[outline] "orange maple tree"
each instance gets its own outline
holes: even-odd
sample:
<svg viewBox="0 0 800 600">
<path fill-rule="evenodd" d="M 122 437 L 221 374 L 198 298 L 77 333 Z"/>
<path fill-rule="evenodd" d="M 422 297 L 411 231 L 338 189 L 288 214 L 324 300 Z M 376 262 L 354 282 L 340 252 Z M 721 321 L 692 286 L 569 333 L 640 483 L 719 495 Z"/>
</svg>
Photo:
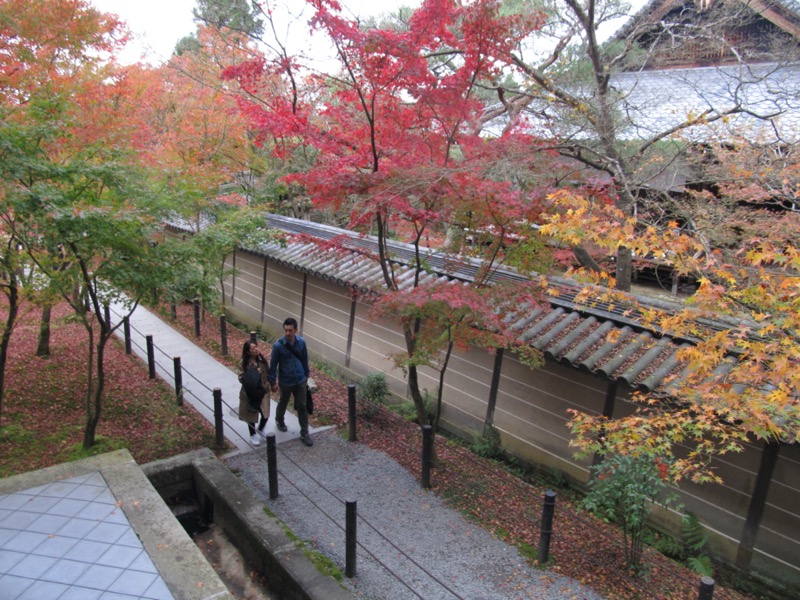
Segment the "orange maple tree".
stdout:
<svg viewBox="0 0 800 600">
<path fill-rule="evenodd" d="M 673 222 L 668 229 L 647 228 L 610 205 L 596 204 L 578 195 L 562 191 L 553 198 L 561 210 L 543 226 L 543 232 L 569 243 L 590 242 L 610 250 L 623 244 L 641 256 L 658 256 L 672 263 L 677 274 L 693 276 L 698 282 L 698 290 L 682 305 L 671 311 L 638 306 L 632 296 L 608 291 L 602 294 L 637 311 L 643 324 L 664 335 L 693 341 L 679 352 L 681 366 L 657 391 L 632 395 L 639 407 L 633 415 L 612 420 L 573 411 L 571 425 L 577 446 L 585 453 L 647 454 L 671 458 L 671 478 L 689 477 L 696 481 L 719 480 L 708 462 L 711 456 L 740 451 L 744 442 L 755 438 L 771 442 L 796 443 L 800 427 L 800 370 L 800 337 L 800 281 L 797 276 L 800 264 L 796 233 L 800 228 L 800 216 L 792 211 L 775 211 L 748 205 L 727 213 L 731 232 L 746 224 L 746 235 L 738 234 L 735 246 L 712 246 L 702 226 L 688 233 Z M 586 287 L 583 299 L 588 302 L 596 288 Z M 756 185 L 751 179 L 741 185 Z"/>
</svg>

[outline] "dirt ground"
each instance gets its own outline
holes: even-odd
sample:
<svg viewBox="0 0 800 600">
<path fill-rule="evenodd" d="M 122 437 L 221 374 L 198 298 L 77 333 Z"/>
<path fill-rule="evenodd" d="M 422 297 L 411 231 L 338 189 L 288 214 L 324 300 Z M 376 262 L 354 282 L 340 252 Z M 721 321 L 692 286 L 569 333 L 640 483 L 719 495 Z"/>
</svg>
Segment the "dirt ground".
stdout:
<svg viewBox="0 0 800 600">
<path fill-rule="evenodd" d="M 266 578 L 252 569 L 225 532 L 212 523 L 206 531 L 195 534 L 193 539 L 208 561 L 216 571 L 232 595 L 238 600 L 278 600 L 279 596 L 270 591 Z"/>
</svg>

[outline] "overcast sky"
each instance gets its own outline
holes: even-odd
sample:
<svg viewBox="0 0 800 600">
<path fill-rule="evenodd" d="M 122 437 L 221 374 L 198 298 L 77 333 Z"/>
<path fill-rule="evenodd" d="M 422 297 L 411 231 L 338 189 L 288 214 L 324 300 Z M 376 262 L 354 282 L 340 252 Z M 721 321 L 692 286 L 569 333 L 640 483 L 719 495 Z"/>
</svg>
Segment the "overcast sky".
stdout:
<svg viewBox="0 0 800 600">
<path fill-rule="evenodd" d="M 96 7 L 104 12 L 115 13 L 127 22 L 135 37 L 133 41 L 119 58 L 124 63 L 137 62 L 145 52 L 148 62 L 159 65 L 170 57 L 177 41 L 197 30 L 192 15 L 192 10 L 196 5 L 196 0 L 90 0 Z M 390 13 L 402 6 L 418 7 L 423 0 L 340 0 L 340 4 L 355 15 L 364 16 L 374 16 Z M 306 47 L 293 49 L 301 49 L 315 55 L 317 51 L 309 39 L 304 20 L 300 23 L 294 23 L 292 30 L 296 33 L 288 40 L 290 47 L 292 43 L 305 43 Z M 295 12 L 304 5 L 303 0 L 271 0 L 270 5 L 290 5 Z M 646 0 L 629 0 L 635 12 Z M 610 34 L 619 24 L 601 31 L 601 37 Z"/>
<path fill-rule="evenodd" d="M 196 30 L 191 11 L 196 5 L 196 0 L 90 0 L 101 11 L 118 14 L 127 23 L 137 38 L 120 58 L 124 62 L 136 62 L 142 53 L 147 52 L 149 56 L 149 62 L 156 64 L 164 61 L 171 55 L 177 41 Z M 415 7 L 421 5 L 421 0 L 340 0 L 341 4 L 354 13 L 363 16 L 390 13 L 401 6 Z M 302 4 L 302 0 L 282 0 L 294 7 Z"/>
</svg>

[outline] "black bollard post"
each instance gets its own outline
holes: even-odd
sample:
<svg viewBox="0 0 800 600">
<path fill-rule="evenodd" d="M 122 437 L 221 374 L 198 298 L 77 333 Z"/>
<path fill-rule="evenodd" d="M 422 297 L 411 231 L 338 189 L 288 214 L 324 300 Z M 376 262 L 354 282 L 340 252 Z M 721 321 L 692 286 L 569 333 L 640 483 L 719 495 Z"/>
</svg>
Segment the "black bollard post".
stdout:
<svg viewBox="0 0 800 600">
<path fill-rule="evenodd" d="M 713 578 L 706 576 L 701 576 L 700 584 L 698 596 L 698 600 L 712 600 L 714 591 L 715 584 L 715 580 Z"/>
<path fill-rule="evenodd" d="M 173 300 L 170 303 L 170 314 L 172 322 L 177 320 L 177 311 L 176 304 Z"/>
<path fill-rule="evenodd" d="M 182 376 L 181 360 L 180 356 L 176 356 L 173 358 L 174 368 L 174 376 L 175 386 L 177 405 L 182 407 L 183 403 Z"/>
<path fill-rule="evenodd" d="M 156 375 L 156 369 L 154 353 L 154 344 L 152 335 L 146 335 L 146 344 L 148 364 L 149 376 L 150 379 L 155 379 Z"/>
<path fill-rule="evenodd" d="M 125 353 L 129 355 L 132 353 L 131 338 L 130 323 L 129 316 L 125 316 L 123 320 L 123 324 L 125 347 Z"/>
<path fill-rule="evenodd" d="M 228 356 L 228 347 L 227 330 L 226 319 L 225 315 L 221 315 L 219 319 L 220 321 L 221 352 L 223 356 Z"/>
<path fill-rule="evenodd" d="M 346 500 L 346 553 L 345 576 L 352 579 L 356 574 L 356 567 L 357 513 L 357 501 L 353 499 Z"/>
<path fill-rule="evenodd" d="M 266 437 L 268 472 L 269 496 L 271 500 L 278 498 L 278 483 L 277 460 L 276 437 L 274 432 L 269 432 Z"/>
<path fill-rule="evenodd" d="M 220 388 L 214 388 L 213 391 L 214 415 L 216 438 L 216 445 L 220 448 L 224 446 L 223 416 L 222 409 L 222 393 Z"/>
<path fill-rule="evenodd" d="M 347 386 L 348 390 L 348 415 L 349 435 L 348 439 L 351 443 L 357 441 L 357 433 L 356 428 L 357 424 L 356 417 L 356 384 L 350 384 Z"/>
<path fill-rule="evenodd" d="M 537 560 L 540 566 L 548 561 L 550 541 L 553 529 L 553 521 L 556 496 L 556 492 L 549 490 L 545 492 L 540 532 L 540 536 Z"/>
<path fill-rule="evenodd" d="M 257 332 L 255 331 L 250 331 L 250 343 L 257 343 Z"/>
<path fill-rule="evenodd" d="M 193 304 L 194 310 L 194 321 L 195 337 L 200 337 L 201 333 L 200 332 L 200 304 L 198 300 L 194 300 Z"/>
<path fill-rule="evenodd" d="M 110 329 L 111 326 L 111 320 L 110 307 L 107 303 L 104 306 L 104 317 L 106 324 Z"/>
<path fill-rule="evenodd" d="M 431 487 L 430 476 L 431 461 L 433 446 L 433 431 L 431 425 L 423 425 L 422 430 L 423 437 L 422 444 L 422 487 L 427 489 Z"/>
</svg>

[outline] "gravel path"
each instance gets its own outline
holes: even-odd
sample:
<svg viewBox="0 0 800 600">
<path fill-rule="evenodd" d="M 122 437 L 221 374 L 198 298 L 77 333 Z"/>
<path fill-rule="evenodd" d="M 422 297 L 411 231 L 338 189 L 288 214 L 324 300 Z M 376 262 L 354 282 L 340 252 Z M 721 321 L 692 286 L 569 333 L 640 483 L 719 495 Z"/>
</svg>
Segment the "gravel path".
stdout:
<svg viewBox="0 0 800 600">
<path fill-rule="evenodd" d="M 499 540 L 449 507 L 434 493 L 422 489 L 416 480 L 390 457 L 360 444 L 349 444 L 331 429 L 314 435 L 315 447 L 306 449 L 298 439 L 278 445 L 279 498 L 273 501 L 269 499 L 265 448 L 231 457 L 225 461 L 282 522 L 310 546 L 330 557 L 345 572 L 345 500 L 356 500 L 358 513 L 357 536 L 358 540 L 356 578 L 343 582 L 359 598 L 374 600 L 420 599 L 431 600 L 587 599 L 602 599 L 600 595 L 572 579 L 530 567 L 514 547 Z"/>
</svg>

